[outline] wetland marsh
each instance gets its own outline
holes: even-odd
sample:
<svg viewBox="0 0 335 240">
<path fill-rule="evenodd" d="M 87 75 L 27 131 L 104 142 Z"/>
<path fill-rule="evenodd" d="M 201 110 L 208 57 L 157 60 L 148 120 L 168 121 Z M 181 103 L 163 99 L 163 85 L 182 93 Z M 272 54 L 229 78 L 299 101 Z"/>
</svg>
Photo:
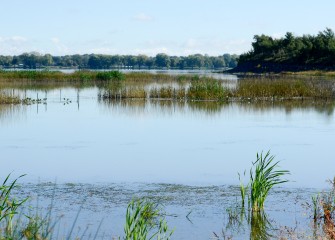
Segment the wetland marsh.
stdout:
<svg viewBox="0 0 335 240">
<path fill-rule="evenodd" d="M 230 228 L 226 228 L 234 206 L 239 201 L 238 172 L 248 170 L 257 153 L 271 149 L 282 168 L 290 171 L 289 182 L 271 192 L 266 207 L 267 217 L 272 224 L 268 233 L 279 235 L 286 227 L 312 235 L 311 212 L 304 204 L 312 202 L 310 197 L 328 187 L 326 180 L 333 177 L 333 171 L 335 155 L 332 150 L 335 127 L 333 92 L 333 80 L 317 78 L 277 78 L 239 79 L 231 75 L 223 75 L 213 80 L 211 75 L 204 74 L 201 80 L 193 74 L 173 75 L 143 73 L 126 75 L 124 82 L 106 85 L 103 79 L 91 81 L 74 79 L 21 79 L 1 78 L 0 91 L 3 95 L 20 99 L 42 99 L 33 103 L 0 104 L 0 146 L 2 167 L 0 171 L 2 177 L 13 171 L 13 175 L 27 174 L 21 181 L 21 187 L 15 192 L 19 196 L 33 195 L 35 200 L 39 198 L 40 204 L 44 210 L 50 202 L 56 181 L 55 210 L 57 214 L 65 213 L 65 221 L 69 225 L 79 208 L 83 207 L 82 216 L 77 224 L 84 227 L 90 223 L 95 230 L 102 218 L 106 218 L 101 231 L 109 236 L 122 236 L 126 206 L 133 197 L 147 197 L 163 204 L 169 226 L 176 229 L 171 239 L 212 239 L 216 234 L 222 237 L 222 230 L 238 239 L 243 239 L 251 235 L 251 230 L 247 222 Z M 208 88 L 207 85 L 196 85 L 199 93 L 210 92 L 220 84 L 226 92 L 217 91 L 218 96 L 223 93 L 237 100 L 227 102 L 226 95 L 221 99 L 196 99 L 189 97 L 175 97 L 173 89 L 183 89 L 186 95 L 194 82 L 203 84 L 208 78 L 216 83 Z M 122 91 L 127 93 L 138 90 L 137 97 L 122 97 Z M 107 93 L 114 90 L 118 93 L 112 97 L 102 97 Z M 240 86 L 240 95 L 228 95 Z M 270 81 L 275 83 L 269 87 L 262 87 Z"/>
</svg>

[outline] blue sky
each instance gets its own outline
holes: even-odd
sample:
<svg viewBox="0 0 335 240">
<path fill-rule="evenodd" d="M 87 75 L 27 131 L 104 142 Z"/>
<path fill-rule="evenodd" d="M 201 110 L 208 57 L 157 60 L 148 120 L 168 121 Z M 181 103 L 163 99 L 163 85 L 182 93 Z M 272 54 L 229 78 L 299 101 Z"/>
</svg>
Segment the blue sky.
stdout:
<svg viewBox="0 0 335 240">
<path fill-rule="evenodd" d="M 221 55 L 225 53 L 235 53 L 239 54 L 249 50 L 254 35 L 263 33 L 276 37 L 282 36 L 288 31 L 300 36 L 305 33 L 316 34 L 327 27 L 335 29 L 335 19 L 334 15 L 335 5 L 335 0 L 292 0 L 273 1 L 269 0 L 171 0 L 167 1 L 159 0 L 56 0 L 22 0 L 8 1 L 0 0 L 0 55 L 11 55 L 34 51 L 58 55 L 92 53 L 117 54 L 146 54 L 151 56 L 161 52 L 173 55 L 187 55 L 197 53 L 213 55 Z"/>
</svg>

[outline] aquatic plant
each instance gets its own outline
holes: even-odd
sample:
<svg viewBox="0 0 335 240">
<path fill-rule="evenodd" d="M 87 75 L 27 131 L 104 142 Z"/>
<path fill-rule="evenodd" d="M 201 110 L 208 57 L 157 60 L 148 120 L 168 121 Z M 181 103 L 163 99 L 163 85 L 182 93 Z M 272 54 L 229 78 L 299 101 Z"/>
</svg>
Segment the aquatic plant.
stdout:
<svg viewBox="0 0 335 240">
<path fill-rule="evenodd" d="M 191 81 L 192 82 L 190 86 L 187 91 L 186 96 L 188 99 L 193 100 L 215 100 L 220 101 L 224 100 L 227 96 L 227 92 L 226 90 L 219 81 L 215 80 L 208 79 L 198 80 L 199 79 Z"/>
<path fill-rule="evenodd" d="M 17 187 L 17 180 L 25 175 L 20 176 L 10 183 L 9 182 L 10 174 L 5 178 L 4 182 L 0 186 L 0 224 L 5 227 L 3 231 L 5 236 L 10 235 L 13 231 L 13 219 L 18 213 L 18 209 L 26 202 L 28 198 L 27 198 L 20 200 L 15 199 L 12 195 L 12 193 L 13 189 Z M 1 230 L 0 228 L 0 240 L 2 237 Z"/>
<path fill-rule="evenodd" d="M 164 218 L 158 218 L 161 216 L 160 211 L 155 203 L 149 201 L 143 200 L 134 200 L 129 203 L 126 214 L 126 222 L 124 230 L 125 234 L 125 240 L 143 240 L 156 238 L 158 240 L 168 240 L 174 232 L 169 230 L 166 222 Z"/>
<path fill-rule="evenodd" d="M 112 80 L 116 81 L 120 81 L 125 79 L 125 75 L 122 73 L 118 71 L 108 71 L 104 72 L 100 72 L 96 73 L 95 79 L 96 78 L 98 80 L 108 81 Z"/>
<path fill-rule="evenodd" d="M 264 204 L 270 190 L 275 186 L 289 181 L 281 178 L 285 175 L 290 173 L 288 170 L 277 170 L 279 161 L 275 162 L 274 161 L 275 156 L 271 155 L 269 150 L 263 157 L 263 153 L 259 154 L 257 152 L 257 160 L 253 164 L 254 168 L 250 168 L 250 180 L 249 184 L 250 188 L 250 203 L 252 212 L 261 212 L 264 208 Z"/>
<path fill-rule="evenodd" d="M 314 79 L 308 79 L 286 78 L 275 78 L 269 77 L 267 78 L 254 78 L 240 79 L 237 83 L 237 85 L 235 89 L 231 91 L 231 96 L 237 98 L 246 98 L 254 100 L 271 100 L 271 101 L 284 99 L 284 100 L 300 98 L 299 99 L 309 98 L 328 99 L 333 99 L 334 97 L 333 86 L 334 88 L 334 82 L 330 81 L 322 81 Z"/>
</svg>

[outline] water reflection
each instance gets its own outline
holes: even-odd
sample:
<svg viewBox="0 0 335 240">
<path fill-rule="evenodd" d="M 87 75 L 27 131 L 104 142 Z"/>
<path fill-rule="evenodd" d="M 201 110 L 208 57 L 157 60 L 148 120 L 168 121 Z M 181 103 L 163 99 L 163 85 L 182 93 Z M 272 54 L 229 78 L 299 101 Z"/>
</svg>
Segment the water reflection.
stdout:
<svg viewBox="0 0 335 240">
<path fill-rule="evenodd" d="M 255 213 L 251 213 L 250 220 L 250 240 L 265 240 L 270 239 L 274 237 L 275 236 L 271 235 L 271 230 L 272 232 L 273 228 L 270 222 L 267 217 L 266 213 L 264 212 L 259 212 Z"/>
<path fill-rule="evenodd" d="M 26 110 L 25 106 L 20 105 L 4 104 L 0 104 L 0 124 L 3 124 L 21 120 L 22 119 L 26 116 Z"/>
<path fill-rule="evenodd" d="M 284 111 L 286 115 L 290 115 L 294 111 L 299 111 L 304 112 L 313 111 L 322 115 L 329 119 L 334 114 L 335 102 L 324 102 L 302 101 L 271 102 L 258 102 L 254 103 L 236 102 L 226 103 L 228 102 L 202 101 L 183 101 L 138 99 L 126 100 L 118 100 L 100 99 L 99 97 L 98 101 L 101 106 L 103 106 L 106 111 L 114 111 L 123 112 L 128 114 L 135 115 L 152 112 L 158 112 L 162 114 L 166 114 L 171 115 L 178 112 L 178 113 L 191 114 L 198 113 L 209 116 L 212 115 L 219 115 L 226 111 L 237 111 L 256 114 L 266 114 L 270 111 Z"/>
</svg>

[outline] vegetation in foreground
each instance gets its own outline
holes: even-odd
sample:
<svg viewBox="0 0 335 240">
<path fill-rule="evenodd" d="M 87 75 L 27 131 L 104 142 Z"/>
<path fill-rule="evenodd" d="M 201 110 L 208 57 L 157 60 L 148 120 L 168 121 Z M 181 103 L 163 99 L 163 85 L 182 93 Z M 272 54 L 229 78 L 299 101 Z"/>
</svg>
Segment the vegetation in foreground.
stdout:
<svg viewBox="0 0 335 240">
<path fill-rule="evenodd" d="M 231 70 L 234 72 L 252 72 L 259 73 L 291 71 L 322 70 L 335 70 L 335 34 L 331 29 L 327 28 L 326 30 L 319 32 L 316 36 L 310 35 L 305 35 L 301 37 L 295 37 L 291 32 L 286 33 L 285 37 L 276 39 L 270 36 L 262 35 L 255 35 L 252 45 L 252 50 L 240 56 L 237 68 Z"/>
<path fill-rule="evenodd" d="M 60 223 L 60 219 L 52 219 L 52 208 L 44 217 L 37 214 L 31 215 L 24 212 L 24 204 L 27 202 L 28 198 L 17 200 L 12 195 L 13 190 L 17 187 L 17 182 L 23 175 L 9 183 L 10 175 L 8 175 L 0 187 L 0 240 L 29 240 L 74 239 L 97 239 L 99 232 L 100 225 L 94 236 L 89 235 L 88 237 L 85 235 L 86 229 L 81 237 L 77 236 L 74 236 L 73 231 L 80 212 L 79 211 L 69 232 L 66 236 L 61 237 L 56 234 L 56 226 Z M 148 240 L 146 239 L 169 240 L 173 233 L 174 232 L 169 229 L 164 217 L 164 213 L 159 205 L 147 200 L 138 199 L 130 202 L 127 208 L 126 215 L 126 220 L 124 228 L 124 238 L 119 237 L 118 239 L 133 240 Z"/>
</svg>

